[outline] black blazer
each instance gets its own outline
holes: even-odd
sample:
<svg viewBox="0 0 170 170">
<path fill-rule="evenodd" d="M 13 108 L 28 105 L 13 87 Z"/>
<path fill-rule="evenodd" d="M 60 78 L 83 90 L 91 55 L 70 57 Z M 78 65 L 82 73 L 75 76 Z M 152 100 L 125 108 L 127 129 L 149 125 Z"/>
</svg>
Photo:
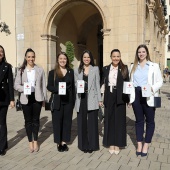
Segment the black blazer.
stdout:
<svg viewBox="0 0 170 170">
<path fill-rule="evenodd" d="M 127 74 L 125 78 L 123 78 L 120 67 L 118 67 L 117 83 L 117 96 L 116 94 L 117 100 L 116 98 L 117 104 L 124 104 L 129 102 L 129 97 L 128 95 L 123 93 L 123 82 L 125 81 L 129 81 L 129 77 L 128 68 L 126 65 L 127 72 L 126 70 Z M 109 101 L 106 99 L 108 99 L 107 97 L 110 90 L 110 87 L 108 86 L 109 78 L 109 73 L 111 65 L 110 63 L 110 65 L 103 67 L 102 72 L 102 74 L 101 87 L 104 83 L 105 85 L 104 100 L 104 105 L 106 106 Z"/>
<path fill-rule="evenodd" d="M 14 101 L 14 97 L 13 80 L 12 67 L 9 63 L 3 62 L 1 66 L 0 73 L 0 107 L 3 106 L 8 106 L 10 103 L 10 101 Z"/>
<path fill-rule="evenodd" d="M 54 70 L 49 71 L 48 80 L 47 89 L 54 94 L 54 109 L 59 110 L 62 102 L 63 104 L 72 103 L 73 103 L 73 107 L 74 107 L 75 99 L 75 94 L 74 77 L 74 73 L 72 69 L 67 69 L 67 72 L 64 78 L 59 78 L 56 74 L 55 82 L 55 86 L 54 83 Z M 58 91 L 59 87 L 58 86 L 59 82 L 66 82 L 66 95 L 58 95 Z"/>
</svg>

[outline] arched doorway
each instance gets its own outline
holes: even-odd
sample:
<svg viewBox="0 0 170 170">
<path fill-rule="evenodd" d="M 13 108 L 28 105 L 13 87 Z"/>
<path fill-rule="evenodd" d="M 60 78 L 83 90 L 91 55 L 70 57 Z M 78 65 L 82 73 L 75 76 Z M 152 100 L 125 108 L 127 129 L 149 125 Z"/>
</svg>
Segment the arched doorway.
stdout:
<svg viewBox="0 0 170 170">
<path fill-rule="evenodd" d="M 54 59 L 57 53 L 61 51 L 64 51 L 66 41 L 70 41 L 74 44 L 75 50 L 75 60 L 73 63 L 74 66 L 77 67 L 82 53 L 85 49 L 87 49 L 91 51 L 94 57 L 96 65 L 97 65 L 101 68 L 103 65 L 103 34 L 101 31 L 103 28 L 103 21 L 101 13 L 95 5 L 87 1 L 86 2 L 81 0 L 78 1 L 74 0 L 76 1 L 68 2 L 63 2 L 63 4 L 59 4 L 59 6 L 57 6 L 57 10 L 55 10 L 55 14 L 53 11 L 51 18 L 53 18 L 48 23 L 49 25 L 48 30 L 50 34 L 50 35 L 55 36 L 57 37 L 56 42 L 49 45 L 49 50 L 52 55 L 51 56 L 50 62 L 52 66 L 53 64 L 55 59 Z"/>
</svg>

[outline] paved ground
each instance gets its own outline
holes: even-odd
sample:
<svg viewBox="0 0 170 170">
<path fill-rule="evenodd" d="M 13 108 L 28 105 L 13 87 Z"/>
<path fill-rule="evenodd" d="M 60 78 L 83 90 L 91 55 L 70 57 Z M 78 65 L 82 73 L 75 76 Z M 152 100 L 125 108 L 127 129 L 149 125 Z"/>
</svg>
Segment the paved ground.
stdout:
<svg viewBox="0 0 170 170">
<path fill-rule="evenodd" d="M 43 110 L 41 116 L 41 126 L 39 134 L 40 151 L 37 153 L 29 153 L 28 148 L 28 143 L 24 127 L 24 122 L 22 112 L 17 112 L 13 109 L 8 111 L 8 130 L 9 148 L 5 156 L 0 156 L 0 169 L 5 170 L 11 169 L 14 170 L 39 170 L 44 169 L 51 170 L 53 169 L 62 170 L 66 169 L 73 170 L 79 169 L 84 170 L 94 170 L 92 169 L 103 170 L 144 170 L 148 169 L 153 170 L 170 170 L 170 83 L 165 83 L 162 89 L 162 108 L 156 110 L 156 128 L 152 144 L 150 146 L 149 150 L 149 154 L 146 158 L 136 157 L 135 152 L 135 140 L 134 117 L 132 109 L 128 109 L 127 118 L 127 136 L 128 146 L 124 149 L 122 149 L 119 155 L 110 155 L 107 148 L 102 147 L 102 126 L 99 122 L 100 138 L 100 151 L 97 151 L 90 154 L 88 153 L 85 154 L 77 149 L 77 124 L 76 113 L 74 113 L 72 131 L 72 138 L 69 146 L 70 150 L 64 153 L 59 153 L 56 148 L 56 144 L 53 143 L 53 137 L 52 130 L 51 117 L 51 113 Z"/>
</svg>

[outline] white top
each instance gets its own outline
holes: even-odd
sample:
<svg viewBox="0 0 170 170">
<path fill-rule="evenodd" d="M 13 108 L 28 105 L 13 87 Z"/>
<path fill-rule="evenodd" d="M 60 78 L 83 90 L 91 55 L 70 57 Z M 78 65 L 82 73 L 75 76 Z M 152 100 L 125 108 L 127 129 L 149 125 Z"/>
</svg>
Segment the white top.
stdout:
<svg viewBox="0 0 170 170">
<path fill-rule="evenodd" d="M 116 67 L 115 67 L 111 64 L 109 75 L 109 80 L 110 92 L 112 92 L 113 85 L 114 86 L 116 86 L 117 82 L 118 66 Z"/>
<path fill-rule="evenodd" d="M 33 67 L 31 70 L 27 69 L 27 79 L 30 84 L 31 82 L 31 92 L 35 92 L 35 70 Z"/>
</svg>

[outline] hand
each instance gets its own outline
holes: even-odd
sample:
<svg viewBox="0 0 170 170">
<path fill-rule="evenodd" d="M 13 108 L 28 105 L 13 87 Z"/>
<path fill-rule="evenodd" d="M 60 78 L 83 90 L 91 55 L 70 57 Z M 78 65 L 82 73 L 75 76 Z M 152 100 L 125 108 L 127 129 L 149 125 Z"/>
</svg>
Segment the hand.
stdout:
<svg viewBox="0 0 170 170">
<path fill-rule="evenodd" d="M 45 101 L 42 102 L 42 107 L 45 107 Z"/>
<path fill-rule="evenodd" d="M 15 107 L 15 102 L 14 101 L 10 101 L 10 107 L 13 108 Z"/>
<path fill-rule="evenodd" d="M 129 103 L 127 104 L 128 108 L 131 108 L 133 106 L 131 105 L 133 104 Z"/>
<path fill-rule="evenodd" d="M 99 105 L 100 107 L 104 107 L 102 100 L 101 102 L 100 100 Z"/>
</svg>

